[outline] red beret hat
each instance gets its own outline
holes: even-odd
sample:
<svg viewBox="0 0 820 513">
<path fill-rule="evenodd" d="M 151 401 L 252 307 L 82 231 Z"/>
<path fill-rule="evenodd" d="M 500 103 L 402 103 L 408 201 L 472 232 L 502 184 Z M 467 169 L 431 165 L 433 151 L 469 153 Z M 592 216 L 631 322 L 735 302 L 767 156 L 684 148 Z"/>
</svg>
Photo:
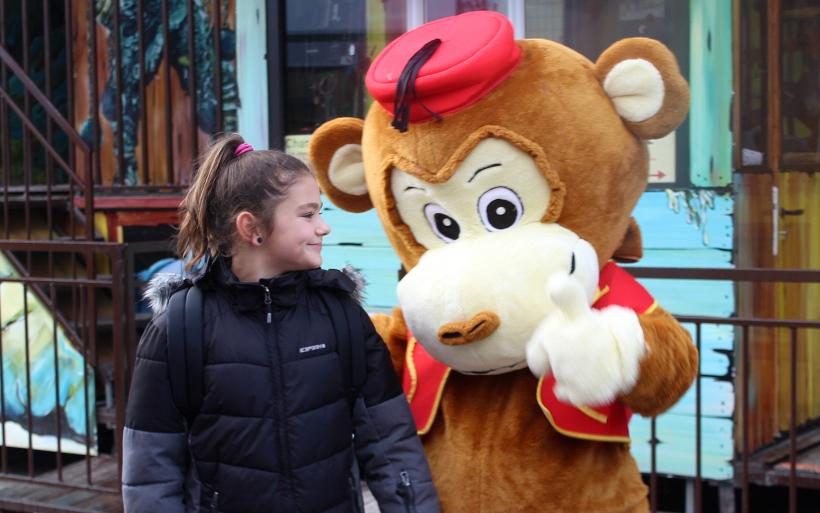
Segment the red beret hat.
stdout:
<svg viewBox="0 0 820 513">
<path fill-rule="evenodd" d="M 394 116 L 394 126 L 405 132 L 407 122 L 419 122 L 456 112 L 476 102 L 489 93 L 511 73 L 519 61 L 521 52 L 514 39 L 513 27 L 504 15 L 490 11 L 476 11 L 429 22 L 400 36 L 386 47 L 376 58 L 366 74 L 366 87 L 375 99 Z"/>
</svg>

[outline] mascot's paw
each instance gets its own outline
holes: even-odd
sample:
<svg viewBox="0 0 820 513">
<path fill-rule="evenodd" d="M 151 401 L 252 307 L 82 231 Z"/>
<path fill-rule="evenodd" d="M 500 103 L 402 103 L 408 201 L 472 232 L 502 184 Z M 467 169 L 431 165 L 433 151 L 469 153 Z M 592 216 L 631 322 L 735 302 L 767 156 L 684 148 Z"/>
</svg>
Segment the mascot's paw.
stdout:
<svg viewBox="0 0 820 513">
<path fill-rule="evenodd" d="M 578 406 L 595 406 L 609 403 L 619 395 L 631 391 L 638 379 L 640 362 L 647 350 L 637 314 L 629 309 L 612 305 L 601 310 L 591 310 L 581 285 L 569 277 L 561 275 L 550 280 L 548 290 L 557 308 L 537 328 L 527 346 L 527 361 L 532 372 L 539 378 L 552 371 L 556 380 L 555 393 L 559 399 Z"/>
</svg>

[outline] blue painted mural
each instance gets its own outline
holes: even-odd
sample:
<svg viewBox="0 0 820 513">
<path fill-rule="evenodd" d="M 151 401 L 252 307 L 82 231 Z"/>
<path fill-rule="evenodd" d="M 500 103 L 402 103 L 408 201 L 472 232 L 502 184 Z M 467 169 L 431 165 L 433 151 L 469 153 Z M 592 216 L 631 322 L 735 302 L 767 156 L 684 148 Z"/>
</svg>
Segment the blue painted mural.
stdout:
<svg viewBox="0 0 820 513">
<path fill-rule="evenodd" d="M 26 291 L 21 283 L 3 282 L 0 286 L 0 316 L 2 328 L 2 398 L 5 415 L 1 434 L 4 446 L 28 448 L 30 438 L 33 449 L 57 451 L 57 421 L 60 421 L 60 448 L 65 453 L 86 454 L 86 434 L 89 433 L 92 446 L 88 448 L 91 454 L 96 454 L 96 430 L 93 370 L 88 366 L 86 379 L 84 358 L 70 343 L 62 327 L 56 323 L 49 310 L 30 289 Z M 0 255 L 0 277 L 15 277 L 17 273 L 5 256 Z M 59 373 L 55 372 L 55 359 L 58 364 Z M 29 418 L 33 429 L 28 432 Z"/>
</svg>

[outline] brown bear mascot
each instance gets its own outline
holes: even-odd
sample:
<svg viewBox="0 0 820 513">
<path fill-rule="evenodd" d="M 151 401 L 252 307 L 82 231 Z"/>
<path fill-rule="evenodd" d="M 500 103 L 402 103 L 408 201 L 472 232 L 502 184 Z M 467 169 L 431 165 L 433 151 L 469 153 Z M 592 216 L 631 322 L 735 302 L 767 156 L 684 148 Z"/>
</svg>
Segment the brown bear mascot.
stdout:
<svg viewBox="0 0 820 513">
<path fill-rule="evenodd" d="M 614 261 L 636 261 L 641 255 L 640 232 L 630 215 L 648 180 L 647 140 L 670 134 L 687 114 L 689 91 L 672 54 L 660 42 L 640 38 L 617 41 L 594 64 L 568 47 L 546 40 L 515 40 L 508 19 L 493 12 L 475 12 L 430 22 L 396 39 L 374 60 L 365 82 L 375 101 L 365 120 L 344 117 L 327 122 L 313 134 L 309 152 L 325 194 L 339 207 L 354 213 L 374 208 L 407 273 L 398 285 L 399 304 L 392 316 L 377 315 L 373 320 L 388 345 L 423 439 L 444 513 L 513 512 L 647 512 L 647 492 L 629 448 L 628 421 L 633 412 L 648 417 L 672 407 L 692 382 L 697 370 L 697 355 L 687 331 Z"/>
</svg>

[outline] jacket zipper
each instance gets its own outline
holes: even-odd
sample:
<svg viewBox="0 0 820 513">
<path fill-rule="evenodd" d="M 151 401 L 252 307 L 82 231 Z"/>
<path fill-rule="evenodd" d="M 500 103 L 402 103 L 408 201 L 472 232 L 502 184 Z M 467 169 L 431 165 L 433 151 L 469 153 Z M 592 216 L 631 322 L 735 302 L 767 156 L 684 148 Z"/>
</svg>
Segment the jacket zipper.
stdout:
<svg viewBox="0 0 820 513">
<path fill-rule="evenodd" d="M 210 509 L 210 513 L 218 513 L 218 505 L 219 493 L 218 491 L 214 491 L 212 498 Z"/>
<path fill-rule="evenodd" d="M 279 342 L 272 321 L 272 303 L 270 290 L 267 286 L 263 285 L 264 293 L 264 300 L 266 312 L 266 323 L 268 327 L 269 335 L 269 339 L 273 345 L 272 350 L 276 356 L 275 360 L 272 364 L 275 375 L 275 387 L 273 399 L 278 413 L 279 424 L 278 428 L 280 444 L 280 453 L 283 460 L 283 465 L 287 482 L 291 493 L 292 500 L 296 503 L 295 487 L 294 487 L 289 455 L 287 444 L 285 411 L 284 404 L 284 388 L 282 374 L 282 367 L 281 363 L 282 357 L 281 351 L 279 351 Z"/>
<path fill-rule="evenodd" d="M 269 288 L 263 285 L 265 297 L 264 295 L 264 302 L 266 309 L 266 323 L 270 325 L 272 322 L 272 302 Z"/>
<path fill-rule="evenodd" d="M 400 481 L 397 492 L 400 497 L 402 497 L 407 513 L 416 513 L 415 500 L 415 495 L 408 471 L 402 471 L 399 473 Z"/>
</svg>

